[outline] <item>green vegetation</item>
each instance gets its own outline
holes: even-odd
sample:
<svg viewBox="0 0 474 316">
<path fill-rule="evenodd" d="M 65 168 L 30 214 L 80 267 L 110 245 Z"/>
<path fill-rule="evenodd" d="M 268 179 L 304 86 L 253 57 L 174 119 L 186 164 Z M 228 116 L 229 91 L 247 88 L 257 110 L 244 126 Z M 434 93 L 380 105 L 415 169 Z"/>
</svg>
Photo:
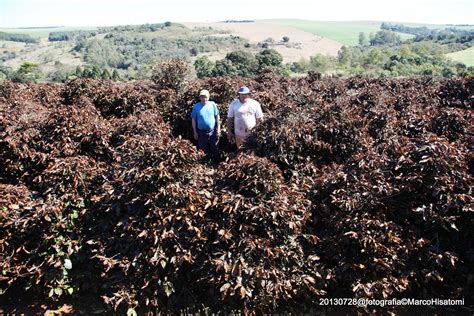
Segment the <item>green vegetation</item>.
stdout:
<svg viewBox="0 0 474 316">
<path fill-rule="evenodd" d="M 284 75 L 289 75 L 289 71 L 282 63 L 283 59 L 280 53 L 273 49 L 265 49 L 254 55 L 246 51 L 238 50 L 227 54 L 225 58 L 214 63 L 206 56 L 202 56 L 197 58 L 194 64 L 196 74 L 199 78 L 215 76 L 237 76 L 252 77 L 257 75 L 267 69 L 271 69 L 276 73 Z"/>
<path fill-rule="evenodd" d="M 381 28 L 382 30 L 395 31 L 405 32 L 416 36 L 412 40 L 413 42 L 430 41 L 434 41 L 441 44 L 453 46 L 457 48 L 454 50 L 460 50 L 458 45 L 464 45 L 468 47 L 472 46 L 472 43 L 474 39 L 474 30 L 458 29 L 454 27 L 450 27 L 442 29 L 430 29 L 426 27 L 409 27 L 404 25 L 398 24 L 382 23 Z"/>
<path fill-rule="evenodd" d="M 401 39 L 400 36 L 395 33 L 391 31 L 385 30 L 381 30 L 374 34 L 372 33 L 371 32 L 369 42 L 371 46 L 388 45 L 396 45 L 401 43 Z M 359 45 L 364 46 L 360 44 L 364 42 L 364 37 L 362 32 L 359 36 Z"/>
<path fill-rule="evenodd" d="M 311 57 L 310 60 L 302 59 L 298 62 L 293 63 L 288 65 L 290 69 L 293 73 L 305 73 L 309 71 L 316 71 L 322 73 L 331 71 L 335 71 L 338 67 L 338 62 L 336 58 L 320 54 Z"/>
<path fill-rule="evenodd" d="M 156 77 L 156 70 L 152 66 L 157 63 L 177 58 L 188 64 L 194 59 L 195 75 L 199 78 L 217 76 L 237 76 L 254 77 L 271 68 L 274 73 L 284 75 L 314 71 L 326 74 L 366 74 L 388 76 L 428 75 L 447 76 L 472 72 L 474 32 L 469 26 L 450 26 L 446 28 L 431 28 L 420 25 L 407 25 L 372 22 L 319 22 L 296 20 L 280 20 L 276 22 L 300 28 L 350 44 L 340 50 L 338 57 L 318 55 L 289 64 L 283 64 L 283 57 L 276 51 L 269 48 L 276 39 L 268 38 L 255 45 L 249 44 L 247 40 L 231 34 L 227 31 L 204 27 L 188 28 L 178 23 L 165 23 L 92 28 L 58 28 L 14 29 L 23 31 L 17 39 L 33 39 L 33 34 L 49 31 L 49 41 L 68 41 L 68 43 L 48 43 L 54 50 L 45 49 L 39 45 L 29 45 L 4 42 L 0 62 L 0 79 L 9 79 L 22 82 L 43 80 L 60 82 L 79 77 L 125 80 Z M 215 61 L 207 57 L 216 52 L 226 52 L 225 58 Z M 68 64 L 73 58 L 80 61 L 80 66 Z M 291 38 L 284 36 L 281 41 L 288 44 Z M 22 57 L 21 64 L 10 61 Z M 15 63 L 18 70 L 6 67 Z M 66 58 L 56 58 L 60 54 L 65 54 Z M 23 60 L 34 60 L 31 64 Z"/>
<path fill-rule="evenodd" d="M 261 68 L 270 67 L 279 67 L 282 65 L 283 59 L 281 55 L 276 50 L 272 49 L 266 49 L 261 51 L 255 56 L 258 62 L 260 70 Z"/>
<path fill-rule="evenodd" d="M 0 28 L 0 32 L 12 33 L 19 34 L 23 34 L 28 35 L 35 38 L 47 38 L 51 32 L 66 32 L 82 30 L 83 31 L 93 31 L 99 29 L 96 27 L 49 27 L 45 28 Z"/>
<path fill-rule="evenodd" d="M 358 74 L 367 74 L 381 76 L 404 76 L 417 75 L 450 76 L 473 72 L 472 63 L 472 50 L 463 51 L 465 48 L 473 46 L 474 32 L 465 28 L 461 29 L 451 27 L 443 29 L 432 29 L 422 26 L 408 26 L 397 24 L 381 23 L 381 29 L 376 32 L 359 32 L 357 39 L 359 46 L 343 46 L 337 58 L 320 55 L 313 56 L 308 60 L 302 60 L 289 66 L 294 73 L 302 73 L 312 70 L 324 73 L 336 73 L 345 75 Z M 445 54 L 459 50 L 463 52 L 451 55 L 456 62 L 451 61 Z M 411 33 L 412 37 L 404 41 L 399 32 Z"/>
<path fill-rule="evenodd" d="M 155 32 L 159 30 L 163 30 L 165 28 L 177 25 L 179 25 L 179 24 L 168 22 L 164 22 L 166 23 L 145 24 L 137 25 L 126 25 L 107 27 L 99 27 L 98 29 L 99 33 L 123 32 L 136 32 L 140 33 L 151 32 Z"/>
<path fill-rule="evenodd" d="M 196 72 L 197 77 L 200 78 L 208 77 L 212 76 L 213 70 L 215 66 L 215 63 L 210 60 L 206 55 L 197 58 L 194 63 L 194 67 Z"/>
<path fill-rule="evenodd" d="M 430 29 L 423 26 L 411 27 L 403 25 L 395 24 L 383 23 L 381 27 L 383 30 L 402 31 L 415 35 L 413 39 L 406 41 L 407 44 L 414 43 L 435 43 L 441 45 L 445 54 L 465 50 L 472 46 L 474 42 L 474 29 L 469 30 L 464 28 L 460 29 L 456 27 L 450 27 L 442 29 Z"/>
<path fill-rule="evenodd" d="M 12 70 L 0 63 L 0 80 L 2 80 L 9 79 L 11 71 Z"/>
<path fill-rule="evenodd" d="M 473 72 L 473 69 L 467 67 L 463 64 L 453 62 L 445 57 L 442 46 L 438 44 L 428 43 L 415 43 L 410 45 L 406 44 L 392 47 L 386 46 L 373 47 L 369 46 L 361 47 L 343 47 L 336 58 L 320 55 L 313 56 L 309 61 L 305 60 L 290 65 L 291 71 L 303 73 L 310 70 L 314 70 L 323 73 L 337 73 L 347 75 L 362 74 L 378 76 L 395 76 L 428 75 L 449 77 L 455 75 L 460 75 Z"/>
<path fill-rule="evenodd" d="M 402 24 L 393 24 L 383 22 L 380 27 L 383 30 L 387 30 L 396 31 L 409 34 L 415 35 L 418 37 L 426 38 L 429 37 L 432 39 L 437 37 L 439 41 L 453 35 L 456 36 L 472 36 L 472 32 L 474 29 L 466 28 L 460 28 L 453 26 L 448 26 L 441 28 L 429 28 L 425 26 L 409 26 Z"/>
<path fill-rule="evenodd" d="M 460 51 L 452 53 L 447 54 L 447 57 L 457 62 L 463 63 L 464 64 L 469 67 L 474 67 L 474 47 L 470 47 L 470 48 Z"/>
<path fill-rule="evenodd" d="M 380 30 L 381 23 L 377 22 L 328 22 L 318 21 L 296 20 L 277 20 L 278 23 L 283 25 L 297 28 L 307 32 L 311 33 L 331 39 L 341 43 L 347 46 L 356 46 L 359 42 L 359 34 L 362 32 L 366 34 L 375 33 Z M 401 40 L 405 40 L 413 37 L 413 35 L 399 33 Z"/>
<path fill-rule="evenodd" d="M 259 65 L 257 60 L 254 55 L 250 53 L 245 51 L 240 50 L 236 51 L 226 54 L 225 60 L 229 62 L 232 67 L 232 71 L 228 73 L 216 73 L 217 76 L 222 75 L 236 75 L 249 77 L 256 73 Z"/>
<path fill-rule="evenodd" d="M 39 65 L 33 62 L 27 61 L 22 64 L 18 70 L 10 74 L 10 75 L 9 79 L 15 82 L 37 82 L 43 75 L 39 70 L 38 66 Z"/>
<path fill-rule="evenodd" d="M 429 29 L 436 29 L 455 28 L 461 30 L 474 30 L 474 25 L 458 24 L 433 24 L 413 23 L 405 23 L 404 21 L 403 25 L 409 27 L 425 27 Z"/>
<path fill-rule="evenodd" d="M 82 40 L 98 35 L 97 31 L 91 31 L 75 30 L 77 31 L 56 32 L 52 32 L 49 34 L 48 41 L 52 42 L 57 41 L 65 41 L 78 40 Z"/>
<path fill-rule="evenodd" d="M 25 34 L 14 34 L 10 33 L 0 32 L 0 40 L 11 41 L 17 42 L 32 43 L 37 43 L 40 41 L 36 38 L 34 38 L 29 35 Z"/>
<path fill-rule="evenodd" d="M 124 71 L 129 79 L 147 77 L 152 64 L 159 60 L 174 58 L 189 58 L 198 54 L 223 50 L 236 49 L 244 46 L 245 41 L 241 38 L 232 35 L 223 37 L 205 36 L 213 31 L 208 29 L 203 30 L 199 29 L 191 30 L 179 24 L 165 24 L 159 26 L 148 25 L 146 29 L 136 26 L 130 28 L 124 27 L 110 28 L 111 32 L 106 34 L 103 39 L 93 38 L 77 41 L 74 50 L 81 55 L 88 64 L 105 68 L 118 69 Z M 121 29 L 133 30 L 130 32 L 122 32 Z M 104 31 L 99 28 L 99 32 Z"/>
</svg>

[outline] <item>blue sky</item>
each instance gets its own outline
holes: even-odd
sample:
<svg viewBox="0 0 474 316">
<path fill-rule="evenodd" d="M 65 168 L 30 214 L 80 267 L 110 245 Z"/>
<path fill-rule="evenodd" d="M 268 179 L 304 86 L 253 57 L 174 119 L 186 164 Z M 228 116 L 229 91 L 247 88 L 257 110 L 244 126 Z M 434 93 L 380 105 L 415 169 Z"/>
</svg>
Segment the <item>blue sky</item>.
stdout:
<svg viewBox="0 0 474 316">
<path fill-rule="evenodd" d="M 366 20 L 410 22 L 441 24 L 474 24 L 474 0 L 399 0 L 395 1 L 375 0 L 327 0 L 323 1 L 287 0 L 260 1 L 254 0 L 235 0 L 231 1 L 203 0 L 198 1 L 186 0 L 161 1 L 157 0 L 126 0 L 122 1 L 114 0 L 0 0 L 0 27 L 57 26 L 100 26 L 126 24 L 157 23 L 166 21 L 183 22 L 217 21 L 231 19 L 251 19 L 294 18 L 327 21 L 345 21 Z"/>
</svg>

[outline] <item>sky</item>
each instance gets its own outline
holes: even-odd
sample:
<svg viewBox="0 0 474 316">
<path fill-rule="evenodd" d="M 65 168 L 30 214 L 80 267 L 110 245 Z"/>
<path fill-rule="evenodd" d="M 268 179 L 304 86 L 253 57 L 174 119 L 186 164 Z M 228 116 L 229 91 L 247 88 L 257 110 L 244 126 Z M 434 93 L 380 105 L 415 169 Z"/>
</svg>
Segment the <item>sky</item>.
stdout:
<svg viewBox="0 0 474 316">
<path fill-rule="evenodd" d="M 331 0 L 322 1 L 318 0 L 274 0 L 270 1 L 246 0 L 219 1 L 215 0 L 122 0 L 0 0 L 0 27 L 80 26 L 110 26 L 115 25 L 172 22 L 212 22 L 226 20 L 289 18 L 323 21 L 370 21 L 407 22 L 437 24 L 474 24 L 474 0 Z"/>
</svg>

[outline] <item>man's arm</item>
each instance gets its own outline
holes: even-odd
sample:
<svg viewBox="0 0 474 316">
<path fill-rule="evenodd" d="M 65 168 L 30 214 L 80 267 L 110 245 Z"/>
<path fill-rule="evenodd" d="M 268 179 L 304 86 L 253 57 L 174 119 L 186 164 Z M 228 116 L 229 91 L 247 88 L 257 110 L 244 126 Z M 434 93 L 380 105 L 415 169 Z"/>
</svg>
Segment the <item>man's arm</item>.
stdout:
<svg viewBox="0 0 474 316">
<path fill-rule="evenodd" d="M 214 111 L 216 123 L 217 132 L 217 136 L 220 137 L 221 132 L 221 128 L 219 112 L 217 105 L 217 104 L 214 103 Z"/>
<path fill-rule="evenodd" d="M 227 137 L 230 143 L 234 143 L 235 142 L 234 131 L 234 120 L 233 101 L 229 106 L 227 117 Z"/>
<path fill-rule="evenodd" d="M 234 128 L 234 118 L 232 117 L 228 117 L 227 120 L 227 134 L 228 140 L 232 143 L 236 142 L 235 141 L 234 132 L 233 134 Z"/>
<path fill-rule="evenodd" d="M 198 140 L 198 136 L 196 120 L 195 118 L 192 118 L 192 122 L 193 134 L 195 140 Z"/>
<path fill-rule="evenodd" d="M 217 128 L 217 136 L 220 136 L 221 132 L 221 126 L 220 119 L 219 115 L 216 115 L 215 117 L 217 124 L 216 122 Z"/>
<path fill-rule="evenodd" d="M 263 112 L 261 108 L 261 106 L 258 102 L 257 104 L 256 119 L 256 125 L 261 124 L 259 123 L 263 122 Z"/>
</svg>

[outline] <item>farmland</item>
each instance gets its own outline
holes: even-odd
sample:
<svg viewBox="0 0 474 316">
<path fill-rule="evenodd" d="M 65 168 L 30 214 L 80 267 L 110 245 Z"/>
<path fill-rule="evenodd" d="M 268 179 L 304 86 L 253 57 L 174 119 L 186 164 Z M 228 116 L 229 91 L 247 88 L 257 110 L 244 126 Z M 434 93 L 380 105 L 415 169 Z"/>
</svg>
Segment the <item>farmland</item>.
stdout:
<svg viewBox="0 0 474 316">
<path fill-rule="evenodd" d="M 239 69 L 244 66 L 235 64 L 232 54 L 247 56 L 241 62 L 253 69 L 256 55 L 267 49 L 276 51 L 282 57 L 278 65 L 281 74 L 300 75 L 312 70 L 327 74 L 355 75 L 362 74 L 389 76 L 426 75 L 443 76 L 462 75 L 473 72 L 468 63 L 471 51 L 466 49 L 472 46 L 472 31 L 463 33 L 455 30 L 468 29 L 472 26 L 456 26 L 452 29 L 411 29 L 402 25 L 385 25 L 381 30 L 381 22 L 329 22 L 297 20 L 274 20 L 270 19 L 236 23 L 217 22 L 211 23 L 164 23 L 105 27 L 16 29 L 5 29 L 0 44 L 0 77 L 16 81 L 47 81 L 61 82 L 78 77 L 88 77 L 120 80 L 149 79 L 152 64 L 159 60 L 170 58 L 183 58 L 195 66 L 195 61 L 202 66 L 195 71 L 196 76 L 240 75 L 249 76 L 257 75 L 257 70 L 243 74 Z M 443 57 L 454 52 L 452 60 Z M 31 73 L 26 75 L 22 66 L 28 68 Z"/>
<path fill-rule="evenodd" d="M 291 62 L 298 61 L 303 58 L 307 59 L 316 54 L 321 54 L 331 56 L 336 56 L 342 44 L 331 39 L 320 36 L 292 27 L 277 23 L 273 20 L 265 20 L 261 21 L 256 21 L 252 23 L 185 23 L 189 28 L 200 27 L 211 27 L 217 30 L 228 30 L 229 33 L 247 39 L 250 43 L 255 44 L 262 42 L 268 39 L 272 39 L 275 45 L 271 47 L 275 49 L 283 56 L 285 62 Z M 281 43 L 283 36 L 289 36 L 289 43 Z"/>
<path fill-rule="evenodd" d="M 344 45 L 353 46 L 358 45 L 359 34 L 362 32 L 367 36 L 371 33 L 375 33 L 380 30 L 381 22 L 359 22 L 355 21 L 351 22 L 310 21 L 303 20 L 276 20 L 275 23 L 295 28 L 333 40 Z M 410 35 L 402 33 L 398 33 L 403 41 L 404 40 L 414 37 Z"/>
<path fill-rule="evenodd" d="M 205 307 L 210 311 L 237 310 L 250 312 L 301 311 L 322 308 L 316 304 L 319 298 L 466 298 L 466 308 L 472 307 L 473 219 L 472 99 L 474 82 L 472 77 L 437 78 L 429 77 L 383 78 L 363 77 L 331 78 L 312 72 L 301 78 L 279 77 L 268 71 L 254 78 L 228 77 L 197 79 L 176 90 L 171 82 L 148 81 L 118 82 L 107 80 L 78 79 L 62 84 L 26 84 L 3 81 L 0 86 L 0 304 L 13 314 L 24 298 L 45 309 L 67 303 L 73 311 L 93 312 L 180 311 Z M 195 148 L 188 118 L 198 90 L 208 88 L 223 118 L 240 85 L 247 84 L 263 107 L 266 119 L 253 132 L 242 151 L 236 151 L 223 135 L 220 143 L 223 161 L 218 165 L 210 164 Z M 359 308 L 368 313 L 373 307 Z"/>
<path fill-rule="evenodd" d="M 448 54 L 447 53 L 447 57 L 452 59 L 455 61 L 463 63 L 467 66 L 474 66 L 474 47 L 473 47 L 468 48 L 468 49 Z"/>
</svg>

